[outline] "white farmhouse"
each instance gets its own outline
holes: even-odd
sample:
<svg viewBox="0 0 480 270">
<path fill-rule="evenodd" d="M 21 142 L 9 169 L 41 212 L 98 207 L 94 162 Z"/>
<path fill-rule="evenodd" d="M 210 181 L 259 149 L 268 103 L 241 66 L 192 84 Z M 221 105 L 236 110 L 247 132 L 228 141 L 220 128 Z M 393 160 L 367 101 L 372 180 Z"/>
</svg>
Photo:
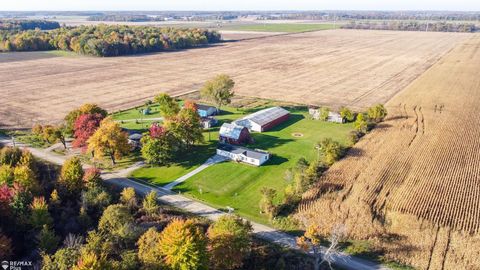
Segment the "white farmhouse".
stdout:
<svg viewBox="0 0 480 270">
<path fill-rule="evenodd" d="M 250 164 L 255 166 L 259 166 L 269 160 L 270 156 L 268 152 L 257 150 L 253 150 L 243 147 L 226 144 L 219 144 L 216 151 L 218 155 L 222 156 L 234 161 Z"/>
</svg>

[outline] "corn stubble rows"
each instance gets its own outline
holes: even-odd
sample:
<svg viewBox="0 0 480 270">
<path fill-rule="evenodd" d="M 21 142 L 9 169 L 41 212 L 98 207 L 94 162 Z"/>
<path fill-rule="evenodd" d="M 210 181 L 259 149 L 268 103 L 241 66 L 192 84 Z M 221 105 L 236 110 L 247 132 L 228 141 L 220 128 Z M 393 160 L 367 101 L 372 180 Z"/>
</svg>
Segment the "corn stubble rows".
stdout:
<svg viewBox="0 0 480 270">
<path fill-rule="evenodd" d="M 0 125 L 29 127 L 36 122 L 59 121 L 65 113 L 85 102 L 95 102 L 111 111 L 129 108 L 142 103 L 161 91 L 176 94 L 199 90 L 205 81 L 220 73 L 230 74 L 236 82 L 235 92 L 240 95 L 338 107 L 344 105 L 354 108 L 361 109 L 376 103 L 385 102 L 416 78 L 456 44 L 465 38 L 468 34 L 337 30 L 258 38 L 237 42 L 226 43 L 206 48 L 175 52 L 113 58 L 71 57 L 38 57 L 38 53 L 17 53 L 18 61 L 10 54 L 0 54 Z"/>
<path fill-rule="evenodd" d="M 480 115 L 478 111 L 480 104 L 480 35 L 476 35 L 456 47 L 403 91 L 388 102 L 389 118 L 357 144 L 348 157 L 334 165 L 320 180 L 318 186 L 305 194 L 297 216 L 323 224 L 327 229 L 335 222 L 348 223 L 353 238 L 374 238 L 380 235 L 392 235 L 402 238 L 395 244 L 395 237 L 379 242 L 390 251 L 391 256 L 424 269 L 480 269 L 480 246 Z"/>
</svg>

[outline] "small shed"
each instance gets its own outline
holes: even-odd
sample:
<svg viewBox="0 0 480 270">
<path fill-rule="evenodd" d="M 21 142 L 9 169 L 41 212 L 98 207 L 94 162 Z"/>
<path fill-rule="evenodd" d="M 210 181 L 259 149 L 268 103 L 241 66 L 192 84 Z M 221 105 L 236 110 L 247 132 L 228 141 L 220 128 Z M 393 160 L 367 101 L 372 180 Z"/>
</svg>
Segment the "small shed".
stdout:
<svg viewBox="0 0 480 270">
<path fill-rule="evenodd" d="M 340 113 L 334 112 L 329 112 L 327 120 L 328 122 L 341 123 L 345 123 L 345 119 L 342 117 Z"/>
<path fill-rule="evenodd" d="M 197 104 L 197 111 L 200 117 L 206 117 L 210 116 L 215 115 L 218 113 L 218 109 L 216 107 L 207 105 L 199 104 Z"/>
<path fill-rule="evenodd" d="M 252 140 L 249 130 L 245 127 L 237 125 L 233 123 L 224 123 L 221 127 L 219 133 L 219 140 L 221 143 L 236 144 L 242 144 L 249 143 L 253 142 L 253 138 Z"/>
<path fill-rule="evenodd" d="M 218 124 L 218 120 L 216 118 L 212 117 L 205 117 L 201 119 L 201 124 L 203 128 L 204 129 L 208 129 L 212 127 L 217 125 Z"/>
<path fill-rule="evenodd" d="M 142 139 L 143 135 L 139 133 L 133 133 L 132 131 L 132 133 L 128 135 L 128 143 L 131 145 L 133 149 L 139 148 L 141 144 L 140 141 Z"/>
<path fill-rule="evenodd" d="M 221 156 L 226 157 L 231 160 L 244 163 L 250 164 L 255 166 L 259 166 L 263 164 L 270 159 L 270 155 L 268 152 L 256 149 L 254 150 L 238 146 L 231 145 L 225 144 L 220 144 L 217 148 L 216 153 Z"/>
</svg>

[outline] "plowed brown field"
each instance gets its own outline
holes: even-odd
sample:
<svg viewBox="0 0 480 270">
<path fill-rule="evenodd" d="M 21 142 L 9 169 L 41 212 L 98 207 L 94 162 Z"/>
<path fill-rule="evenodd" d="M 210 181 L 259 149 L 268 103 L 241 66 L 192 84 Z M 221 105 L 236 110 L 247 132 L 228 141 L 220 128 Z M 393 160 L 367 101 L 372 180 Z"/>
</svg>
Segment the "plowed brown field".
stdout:
<svg viewBox="0 0 480 270">
<path fill-rule="evenodd" d="M 480 269 L 480 63 L 480 35 L 476 35 L 460 44 L 405 89 L 388 102 L 389 117 L 380 127 L 362 139 L 345 159 L 335 164 L 320 180 L 318 186 L 305 194 L 298 215 L 331 228 L 331 223 L 340 222 L 347 223 L 353 237 L 368 238 L 393 234 L 395 238 L 386 238 L 383 244 L 388 246 L 391 256 L 422 269 Z"/>
<path fill-rule="evenodd" d="M 59 121 L 69 110 L 86 102 L 95 102 L 112 111 L 131 107 L 142 103 L 161 91 L 177 94 L 198 90 L 206 80 L 219 73 L 229 73 L 237 83 L 236 92 L 242 95 L 313 104 L 325 104 L 335 107 L 345 105 L 358 109 L 380 102 L 385 102 L 421 74 L 468 34 L 339 30 L 334 30 L 258 38 L 237 42 L 226 43 L 213 47 L 174 52 L 114 58 L 68 57 L 45 57 L 40 53 L 0 54 L 0 126 L 30 126 L 36 122 Z"/>
</svg>

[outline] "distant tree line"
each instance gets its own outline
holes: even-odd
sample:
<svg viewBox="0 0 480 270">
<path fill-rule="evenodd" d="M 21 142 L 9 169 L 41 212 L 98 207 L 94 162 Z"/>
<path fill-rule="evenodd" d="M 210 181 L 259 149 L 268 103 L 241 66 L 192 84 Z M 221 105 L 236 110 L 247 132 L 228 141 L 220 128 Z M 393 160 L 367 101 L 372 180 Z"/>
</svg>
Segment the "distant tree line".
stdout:
<svg viewBox="0 0 480 270">
<path fill-rule="evenodd" d="M 150 16 L 144 15 L 122 14 L 104 14 L 100 15 L 93 15 L 88 17 L 87 20 L 90 21 L 108 21 L 127 22 L 137 22 L 158 21 L 163 21 L 165 17 Z"/>
<path fill-rule="evenodd" d="M 366 22 L 356 22 L 354 21 L 347 24 L 340 26 L 344 29 L 358 29 L 381 30 L 408 31 L 419 31 L 442 32 L 470 32 L 468 33 L 476 32 L 480 29 L 473 23 L 459 23 L 437 22 L 406 21 L 400 21 Z"/>
<path fill-rule="evenodd" d="M 449 21 L 480 21 L 480 12 L 452 11 L 300 11 L 302 12 L 294 11 L 283 11 L 281 12 L 257 12 L 258 18 L 260 20 L 334 20 L 332 19 L 341 20 L 426 20 Z"/>
<path fill-rule="evenodd" d="M 23 31 L 0 31 L 0 51 L 22 51 L 59 50 L 72 51 L 80 54 L 106 57 L 180 49 L 190 48 L 220 41 L 221 37 L 218 32 L 195 28 L 191 29 L 164 28 L 141 26 L 108 25 L 101 24 L 96 26 L 63 27 L 50 31 L 33 30 Z"/>
<path fill-rule="evenodd" d="M 42 20 L 0 20 L 0 30 L 33 30 L 39 28 L 37 29 L 44 30 L 50 30 L 60 28 L 60 24 L 57 22 Z"/>
</svg>

